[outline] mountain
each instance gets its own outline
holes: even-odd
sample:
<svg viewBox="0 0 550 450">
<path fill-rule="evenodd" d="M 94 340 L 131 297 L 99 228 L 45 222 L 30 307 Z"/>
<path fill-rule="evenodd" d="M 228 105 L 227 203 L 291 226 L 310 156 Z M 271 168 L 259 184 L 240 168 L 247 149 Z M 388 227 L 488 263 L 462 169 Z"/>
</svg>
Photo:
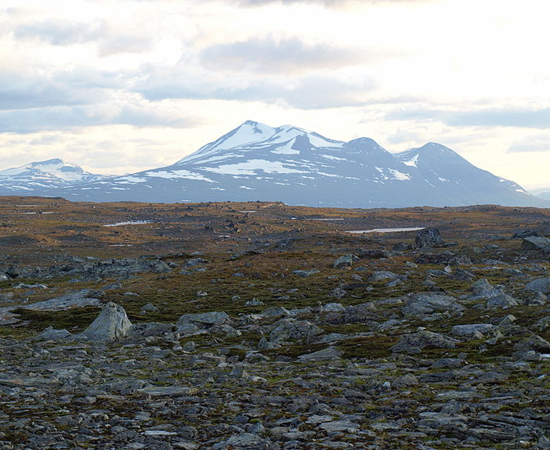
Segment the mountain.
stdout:
<svg viewBox="0 0 550 450">
<path fill-rule="evenodd" d="M 18 167 L 0 171 L 0 194 L 5 195 L 44 195 L 44 193 L 52 189 L 84 184 L 109 178 L 110 177 L 95 174 L 85 171 L 80 167 L 76 165 L 68 163 L 60 159 L 52 159 L 44 161 L 35 162 Z"/>
<path fill-rule="evenodd" d="M 546 200 L 550 200 L 550 187 L 545 187 L 547 188 L 541 188 L 530 190 L 530 193 L 535 196 Z"/>
<path fill-rule="evenodd" d="M 248 121 L 228 133 L 169 166 L 111 178 L 103 178 L 45 189 L 42 195 L 62 196 L 70 200 L 95 201 L 116 201 L 129 200 L 151 202 L 244 201 L 281 201 L 287 204 L 360 208 L 419 206 L 453 206 L 477 204 L 492 204 L 549 207 L 550 203 L 532 196 L 515 183 L 495 176 L 474 166 L 449 148 L 433 143 L 398 154 L 390 153 L 370 138 L 359 138 L 347 142 L 330 139 L 318 134 L 288 124 L 275 128 L 253 121 Z"/>
</svg>

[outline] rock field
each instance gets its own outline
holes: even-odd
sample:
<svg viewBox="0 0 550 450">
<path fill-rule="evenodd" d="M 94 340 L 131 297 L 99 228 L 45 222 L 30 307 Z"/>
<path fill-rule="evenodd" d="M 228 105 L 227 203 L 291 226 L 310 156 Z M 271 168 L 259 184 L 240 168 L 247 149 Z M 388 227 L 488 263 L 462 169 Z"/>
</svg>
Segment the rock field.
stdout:
<svg viewBox="0 0 550 450">
<path fill-rule="evenodd" d="M 167 219 L 159 225 L 134 225 L 132 230 L 110 235 L 93 225 L 99 218 L 77 215 L 86 208 L 69 204 L 63 223 L 25 222 L 24 234 L 0 236 L 3 248 L 0 265 L 0 449 L 100 449 L 104 450 L 175 449 L 550 449 L 550 265 L 549 256 L 550 214 L 543 210 L 479 209 L 462 224 L 465 209 L 382 212 L 389 226 L 429 225 L 424 231 L 350 236 L 349 222 L 312 225 L 293 208 L 284 219 L 285 207 L 278 205 L 252 228 L 241 224 L 242 232 L 229 231 L 223 210 L 207 220 L 203 216 L 217 205 L 205 205 L 188 233 L 171 234 Z M 0 219 L 9 228 L 20 219 L 6 209 Z M 90 237 L 71 244 L 60 238 L 78 233 Z M 307 210 L 325 218 L 332 218 L 336 210 Z M 112 246 L 116 240 L 135 243 L 123 248 Z M 356 210 L 357 220 L 375 212 Z M 151 220 L 147 217 L 132 213 L 130 220 Z M 54 225 L 57 235 L 46 233 Z M 247 211 L 255 204 L 238 206 Z"/>
</svg>

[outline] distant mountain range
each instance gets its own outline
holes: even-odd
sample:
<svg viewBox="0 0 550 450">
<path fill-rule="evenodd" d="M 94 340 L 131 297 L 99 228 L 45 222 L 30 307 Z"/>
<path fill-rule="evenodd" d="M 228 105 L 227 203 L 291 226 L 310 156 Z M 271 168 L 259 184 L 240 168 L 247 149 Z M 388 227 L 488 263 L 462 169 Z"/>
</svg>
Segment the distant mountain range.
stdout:
<svg viewBox="0 0 550 450">
<path fill-rule="evenodd" d="M 253 121 L 248 121 L 172 165 L 122 176 L 102 176 L 86 172 L 79 167 L 56 159 L 34 163 L 0 172 L 0 195 L 60 196 L 75 201 L 197 202 L 202 201 L 281 201 L 288 204 L 327 207 L 371 208 L 376 207 L 433 206 L 455 206 L 479 204 L 550 207 L 550 202 L 531 195 L 517 184 L 476 167 L 447 147 L 433 142 L 395 155 L 387 151 L 370 138 L 360 138 L 347 142 L 330 139 L 316 133 L 288 125 L 275 128 Z"/>
</svg>

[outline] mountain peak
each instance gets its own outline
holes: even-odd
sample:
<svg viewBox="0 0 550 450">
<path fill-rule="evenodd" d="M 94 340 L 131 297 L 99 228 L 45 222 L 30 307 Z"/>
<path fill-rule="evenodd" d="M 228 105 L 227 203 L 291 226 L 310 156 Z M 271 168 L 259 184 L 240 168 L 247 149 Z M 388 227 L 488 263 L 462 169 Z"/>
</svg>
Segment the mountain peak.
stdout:
<svg viewBox="0 0 550 450">
<path fill-rule="evenodd" d="M 59 196 L 86 201 L 106 201 L 129 200 L 153 202 L 226 201 L 280 201 L 293 205 L 364 208 L 416 206 L 420 205 L 441 206 L 488 204 L 548 206 L 544 202 L 528 195 L 520 186 L 474 166 L 448 147 L 432 142 L 399 154 L 391 154 L 371 138 L 363 137 L 346 142 L 329 139 L 317 133 L 291 125 L 271 126 L 248 119 L 234 129 L 173 165 L 115 177 L 93 175 L 58 158 L 48 160 L 0 172 L 0 192 L 9 195 L 38 195 Z"/>
<path fill-rule="evenodd" d="M 19 184 L 32 186 L 36 184 L 42 184 L 46 183 L 53 186 L 70 184 L 76 182 L 83 182 L 94 181 L 105 177 L 87 172 L 79 166 L 71 163 L 66 162 L 60 158 L 53 158 L 48 160 L 33 162 L 21 166 L 0 171 L 0 179 L 4 179 L 17 181 Z"/>
</svg>

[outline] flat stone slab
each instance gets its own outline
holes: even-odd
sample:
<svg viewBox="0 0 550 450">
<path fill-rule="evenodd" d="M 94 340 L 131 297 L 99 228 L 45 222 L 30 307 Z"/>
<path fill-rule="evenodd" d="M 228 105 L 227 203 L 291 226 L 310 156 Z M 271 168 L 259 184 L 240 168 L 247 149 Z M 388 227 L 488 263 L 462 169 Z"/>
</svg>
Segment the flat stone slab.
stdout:
<svg viewBox="0 0 550 450">
<path fill-rule="evenodd" d="M 175 396 L 181 396 L 192 395 L 199 391 L 197 389 L 192 387 L 186 386 L 151 386 L 137 390 L 137 391 L 154 397 L 159 397 L 166 396 L 170 397 Z"/>
</svg>

